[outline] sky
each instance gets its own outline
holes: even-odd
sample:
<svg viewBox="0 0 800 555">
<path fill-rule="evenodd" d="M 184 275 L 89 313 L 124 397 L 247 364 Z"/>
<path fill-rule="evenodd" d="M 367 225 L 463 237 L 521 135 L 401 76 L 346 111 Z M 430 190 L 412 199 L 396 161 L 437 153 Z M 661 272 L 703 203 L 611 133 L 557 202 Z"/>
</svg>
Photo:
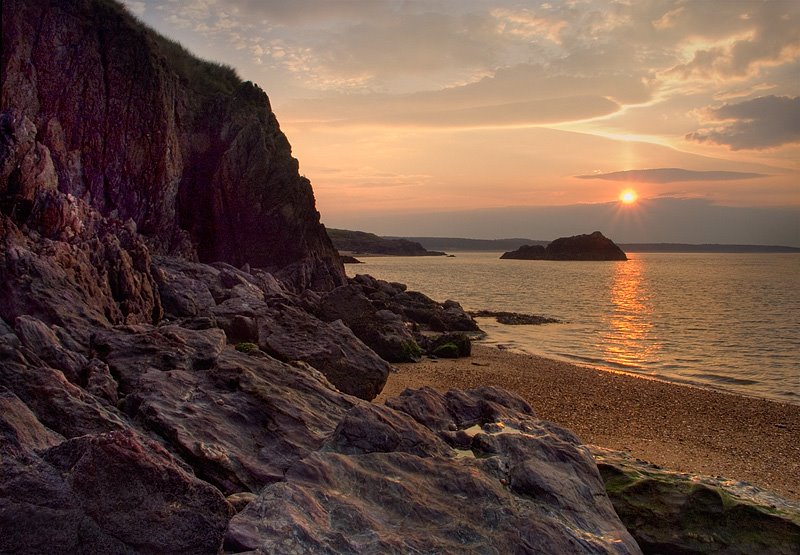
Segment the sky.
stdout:
<svg viewBox="0 0 800 555">
<path fill-rule="evenodd" d="M 725 242 L 775 242 L 800 246 L 800 1 L 645 1 L 555 0 L 547 2 L 483 0 L 404 1 L 362 0 L 124 0 L 130 11 L 166 36 L 178 40 L 198 56 L 227 64 L 264 89 L 305 175 L 311 180 L 323 222 L 330 227 L 362 229 L 380 234 L 552 238 L 565 229 L 585 233 L 586 213 L 614 215 L 596 223 L 617 232 L 619 241 L 670 241 L 680 237 L 701 243 L 713 235 Z M 623 220 L 646 222 L 669 207 L 664 226 L 615 228 L 613 223 Z M 545 214 L 550 206 L 559 226 L 543 223 L 555 218 L 511 218 L 512 213 Z M 625 206 L 617 200 L 624 189 L 634 189 L 640 200 Z M 685 213 L 696 214 L 697 220 L 686 222 Z"/>
</svg>

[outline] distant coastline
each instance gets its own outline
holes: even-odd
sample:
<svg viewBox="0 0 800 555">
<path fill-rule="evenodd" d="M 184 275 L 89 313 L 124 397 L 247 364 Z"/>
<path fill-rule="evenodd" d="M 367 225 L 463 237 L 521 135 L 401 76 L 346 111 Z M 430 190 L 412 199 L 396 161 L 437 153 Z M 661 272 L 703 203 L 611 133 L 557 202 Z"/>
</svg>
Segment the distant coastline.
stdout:
<svg viewBox="0 0 800 555">
<path fill-rule="evenodd" d="M 800 253 L 800 248 L 780 245 L 709 244 L 665 243 L 616 243 L 626 252 L 640 253 L 647 252 L 657 253 L 661 252 L 668 253 Z M 494 240 L 486 239 L 452 238 L 448 237 L 401 237 L 404 239 L 418 243 L 426 249 L 445 251 L 501 252 L 518 248 L 523 245 L 539 245 L 546 246 L 551 241 L 519 238 L 499 239 Z M 402 239 L 399 237 L 384 237 L 388 239 Z"/>
</svg>

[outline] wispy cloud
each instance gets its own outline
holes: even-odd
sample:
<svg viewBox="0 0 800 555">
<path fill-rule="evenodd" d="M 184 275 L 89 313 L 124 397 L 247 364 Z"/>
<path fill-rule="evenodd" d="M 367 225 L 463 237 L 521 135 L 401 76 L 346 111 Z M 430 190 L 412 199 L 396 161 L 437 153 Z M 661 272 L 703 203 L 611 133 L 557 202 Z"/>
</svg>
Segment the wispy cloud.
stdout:
<svg viewBox="0 0 800 555">
<path fill-rule="evenodd" d="M 594 179 L 623 182 L 632 182 L 662 184 L 677 182 L 704 181 L 725 181 L 751 179 L 763 177 L 769 177 L 765 174 L 746 172 L 724 171 L 697 171 L 678 168 L 657 168 L 653 169 L 630 170 L 607 173 L 603 173 L 575 176 L 581 179 Z"/>
</svg>

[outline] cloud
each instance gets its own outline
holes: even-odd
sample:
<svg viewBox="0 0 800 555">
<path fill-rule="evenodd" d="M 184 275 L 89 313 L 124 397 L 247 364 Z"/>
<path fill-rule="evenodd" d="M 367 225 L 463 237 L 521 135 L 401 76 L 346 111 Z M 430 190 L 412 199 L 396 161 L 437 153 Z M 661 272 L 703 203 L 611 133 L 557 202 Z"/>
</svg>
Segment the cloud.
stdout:
<svg viewBox="0 0 800 555">
<path fill-rule="evenodd" d="M 751 149 L 758 150 L 777 147 L 787 144 L 800 142 L 800 97 L 776 96 L 772 95 L 758 98 L 734 104 L 725 104 L 720 107 L 707 110 L 707 117 L 712 122 L 719 122 L 719 125 L 699 130 L 686 135 L 687 139 L 699 142 L 709 142 L 728 146 L 733 150 Z"/>
<path fill-rule="evenodd" d="M 676 182 L 699 181 L 719 181 L 740 180 L 767 177 L 767 174 L 727 171 L 697 171 L 678 168 L 658 168 L 654 169 L 631 170 L 606 173 L 575 176 L 581 179 L 596 179 L 614 181 L 648 183 L 664 184 Z"/>
<path fill-rule="evenodd" d="M 576 76 L 554 73 L 540 65 L 520 64 L 513 67 L 500 69 L 493 75 L 465 85 L 450 87 L 439 90 L 407 94 L 328 95 L 322 99 L 296 100 L 280 107 L 283 120 L 335 124 L 402 124 L 418 126 L 479 127 L 549 124 L 583 120 L 608 115 L 618 111 L 623 103 L 644 102 L 650 97 L 649 85 L 636 75 L 596 75 Z"/>
</svg>

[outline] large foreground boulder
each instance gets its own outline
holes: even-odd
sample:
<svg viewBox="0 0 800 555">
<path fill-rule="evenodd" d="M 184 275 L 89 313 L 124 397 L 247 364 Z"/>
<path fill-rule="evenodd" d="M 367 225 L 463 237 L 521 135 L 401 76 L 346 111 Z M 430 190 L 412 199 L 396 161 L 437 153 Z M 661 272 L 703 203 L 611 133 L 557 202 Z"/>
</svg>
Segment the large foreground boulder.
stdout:
<svg viewBox="0 0 800 555">
<path fill-rule="evenodd" d="M 226 549 L 236 552 L 278 553 L 285 552 L 322 553 L 466 553 L 640 553 L 637 545 L 616 518 L 590 454 L 568 431 L 531 417 L 532 411 L 521 399 L 495 389 L 452 394 L 462 400 L 448 405 L 446 397 L 428 391 L 404 393 L 406 405 L 426 404 L 443 407 L 437 422 L 475 422 L 470 428 L 446 430 L 467 440 L 460 450 L 448 446 L 433 429 L 398 416 L 387 422 L 391 409 L 352 409 L 323 451 L 317 451 L 291 467 L 282 482 L 269 486 L 231 521 L 225 540 Z M 486 419 L 502 412 L 510 417 L 501 421 Z M 498 410 L 475 413 L 473 408 L 493 406 Z"/>
<path fill-rule="evenodd" d="M 46 429 L 18 398 L 5 389 L 0 392 L 0 553 L 36 554 L 41 553 L 214 553 L 218 549 L 232 509 L 218 490 L 189 473 L 159 445 L 130 431 L 121 431 L 84 436 L 66 441 Z"/>
</svg>

